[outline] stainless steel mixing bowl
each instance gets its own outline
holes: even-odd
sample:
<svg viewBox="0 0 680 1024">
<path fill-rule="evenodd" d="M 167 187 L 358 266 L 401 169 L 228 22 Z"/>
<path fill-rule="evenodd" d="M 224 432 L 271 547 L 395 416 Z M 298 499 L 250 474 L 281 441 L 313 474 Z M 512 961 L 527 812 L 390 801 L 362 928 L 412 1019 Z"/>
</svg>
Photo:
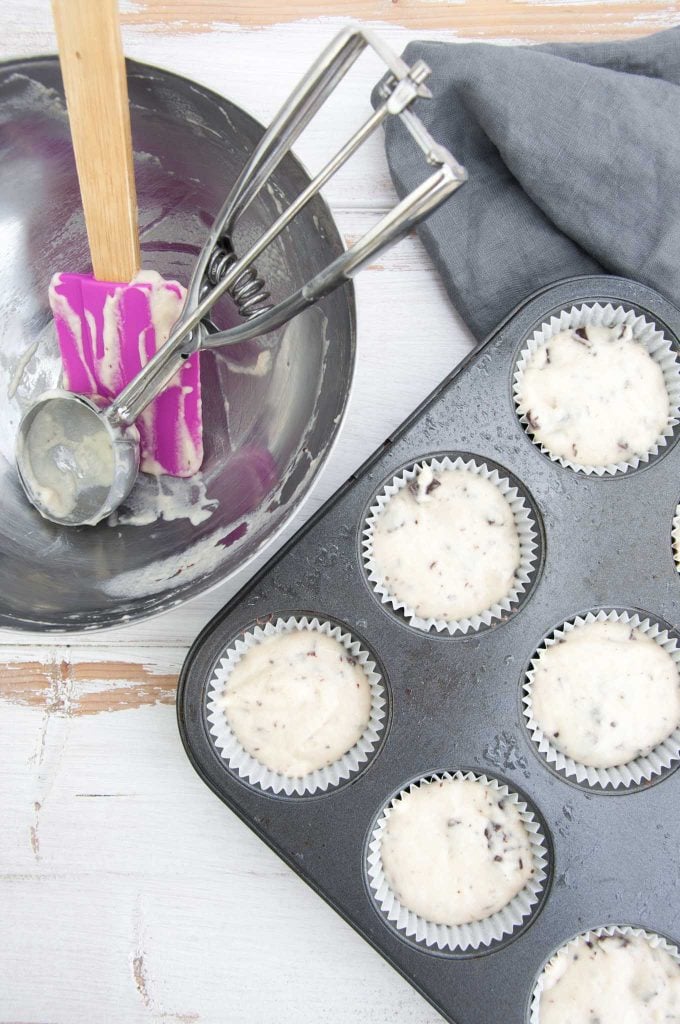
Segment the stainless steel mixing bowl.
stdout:
<svg viewBox="0 0 680 1024">
<path fill-rule="evenodd" d="M 48 57 L 3 64 L 0 69 L 0 552 L 0 627 L 54 631 L 92 629 L 139 619 L 185 601 L 231 575 L 271 541 L 299 505 L 332 447 L 347 403 L 355 357 L 354 293 L 350 284 L 324 299 L 273 336 L 201 355 L 206 458 L 200 476 L 187 481 L 142 476 L 121 512 L 96 528 L 60 528 L 44 520 L 25 500 L 14 467 L 14 439 L 21 414 L 41 393 L 59 383 L 60 363 L 47 297 L 48 281 L 55 270 L 87 271 L 90 267 L 57 58 Z M 128 67 L 143 263 L 186 284 L 207 229 L 264 128 L 228 100 L 171 73 L 132 62 Z M 342 242 L 327 206 L 318 196 L 256 263 L 274 297 L 283 297 L 343 250 Z M 234 243 L 244 249 L 310 180 L 295 158 L 286 157 L 267 191 L 245 215 Z M 236 321 L 233 309 L 226 300 L 213 317 L 221 329 Z"/>
</svg>

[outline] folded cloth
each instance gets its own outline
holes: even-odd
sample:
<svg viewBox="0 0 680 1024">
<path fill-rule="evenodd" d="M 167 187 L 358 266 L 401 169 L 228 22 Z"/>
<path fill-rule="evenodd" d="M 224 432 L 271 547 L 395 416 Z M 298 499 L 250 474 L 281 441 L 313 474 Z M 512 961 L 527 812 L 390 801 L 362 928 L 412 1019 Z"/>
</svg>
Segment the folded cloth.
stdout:
<svg viewBox="0 0 680 1024">
<path fill-rule="evenodd" d="M 648 283 L 680 306 L 680 26 L 642 39 L 611 43 L 516 46 L 414 42 L 404 52 L 409 64 L 421 57 L 433 70 L 428 83 L 435 98 L 418 102 L 416 111 L 437 141 L 445 145 L 467 169 L 470 180 L 419 229 L 452 300 L 476 336 L 481 339 L 524 298 L 541 287 L 569 276 L 607 271 Z M 404 195 L 423 179 L 422 158 L 398 118 L 389 119 L 386 144 L 389 165 L 398 194 Z"/>
</svg>

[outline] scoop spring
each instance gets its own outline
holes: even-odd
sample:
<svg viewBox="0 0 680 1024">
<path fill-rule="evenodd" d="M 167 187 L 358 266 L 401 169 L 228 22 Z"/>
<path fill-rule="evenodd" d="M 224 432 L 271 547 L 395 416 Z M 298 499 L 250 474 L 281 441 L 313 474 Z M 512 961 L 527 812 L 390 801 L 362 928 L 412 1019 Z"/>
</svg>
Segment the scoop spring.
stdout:
<svg viewBox="0 0 680 1024">
<path fill-rule="evenodd" d="M 240 274 L 229 289 L 229 294 L 234 301 L 241 316 L 245 319 L 249 319 L 273 308 L 270 293 L 266 288 L 263 280 L 258 275 L 255 268 L 252 264 Z M 206 269 L 206 274 L 211 284 L 215 286 L 222 280 L 229 268 L 236 263 L 237 257 L 230 240 L 225 237 L 214 249 Z"/>
</svg>

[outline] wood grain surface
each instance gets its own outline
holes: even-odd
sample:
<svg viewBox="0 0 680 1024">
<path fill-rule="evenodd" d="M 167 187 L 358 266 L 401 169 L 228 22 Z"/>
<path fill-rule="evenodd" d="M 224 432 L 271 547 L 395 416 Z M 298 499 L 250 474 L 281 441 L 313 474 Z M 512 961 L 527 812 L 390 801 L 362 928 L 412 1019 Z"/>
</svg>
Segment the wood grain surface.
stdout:
<svg viewBox="0 0 680 1024">
<path fill-rule="evenodd" d="M 204 32 L 219 24 L 229 24 L 258 27 L 318 17 L 320 12 L 339 17 L 384 23 L 427 31 L 443 29 L 469 39 L 496 39 L 501 37 L 526 41 L 621 38 L 644 34 L 671 25 L 677 16 L 676 5 L 662 0 L 559 0 L 404 0 L 338 0 L 334 4 L 321 5 L 313 0 L 293 0 L 280 4 L 259 0 L 223 3 L 218 0 L 141 0 L 130 5 L 124 16 L 126 23 L 138 26 L 154 26 L 162 23 L 168 32 L 187 35 Z"/>
<path fill-rule="evenodd" d="M 38 635 L 0 634 L 0 937 L 0 1024 L 144 1024 L 152 1022 L 215 1024 L 435 1024 L 440 1018 L 203 786 L 186 760 L 177 731 L 173 706 L 175 682 L 186 651 L 199 630 L 253 572 L 263 557 L 240 576 L 190 604 L 145 624 L 61 641 Z M 652 0 L 577 2 L 514 0 L 346 0 L 326 7 L 303 0 L 288 3 L 203 0 L 122 0 L 123 42 L 128 56 L 176 71 L 222 93 L 266 122 L 324 44 L 349 17 L 369 20 L 398 51 L 412 38 L 529 42 L 551 39 L 624 38 L 680 24 L 680 5 Z M 412 236 L 357 279 L 359 358 L 348 416 L 338 444 L 307 503 L 279 539 L 280 544 L 343 482 L 470 349 L 470 334 L 450 306 L 418 240 Z M 326 192 L 346 239 L 360 235 L 394 200 L 380 139 L 374 139 Z M 312 125 L 296 149 L 313 170 L 365 115 L 377 69 L 369 63 L 358 67 L 327 117 Z M 0 13 L 0 57 L 55 51 L 55 42 L 46 0 L 16 0 Z"/>
</svg>

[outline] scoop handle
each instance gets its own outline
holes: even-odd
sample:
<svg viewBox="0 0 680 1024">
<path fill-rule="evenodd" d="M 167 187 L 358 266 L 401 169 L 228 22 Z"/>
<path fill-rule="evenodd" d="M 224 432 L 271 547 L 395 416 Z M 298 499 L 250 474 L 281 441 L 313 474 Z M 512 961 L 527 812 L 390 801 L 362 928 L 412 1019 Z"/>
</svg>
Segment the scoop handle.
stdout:
<svg viewBox="0 0 680 1024">
<path fill-rule="evenodd" d="M 52 0 L 52 5 L 71 132 L 94 275 L 99 280 L 128 283 L 139 269 L 140 257 L 128 94 L 119 22 L 117 0 Z"/>
<path fill-rule="evenodd" d="M 355 243 L 297 291 L 268 311 L 230 329 L 207 336 L 207 327 L 201 320 L 210 310 L 213 300 L 210 292 L 189 315 L 180 317 L 167 341 L 116 398 L 105 413 L 112 425 L 123 427 L 132 424 L 174 375 L 191 352 L 204 348 L 222 347 L 258 337 L 278 328 L 349 280 L 365 266 L 370 259 L 398 241 L 460 186 L 465 179 L 447 164 L 443 164 Z M 239 272 L 240 264 L 249 265 L 253 258 L 250 252 L 227 272 L 226 278 Z M 193 331 L 199 333 L 188 342 L 186 337 Z"/>
</svg>

